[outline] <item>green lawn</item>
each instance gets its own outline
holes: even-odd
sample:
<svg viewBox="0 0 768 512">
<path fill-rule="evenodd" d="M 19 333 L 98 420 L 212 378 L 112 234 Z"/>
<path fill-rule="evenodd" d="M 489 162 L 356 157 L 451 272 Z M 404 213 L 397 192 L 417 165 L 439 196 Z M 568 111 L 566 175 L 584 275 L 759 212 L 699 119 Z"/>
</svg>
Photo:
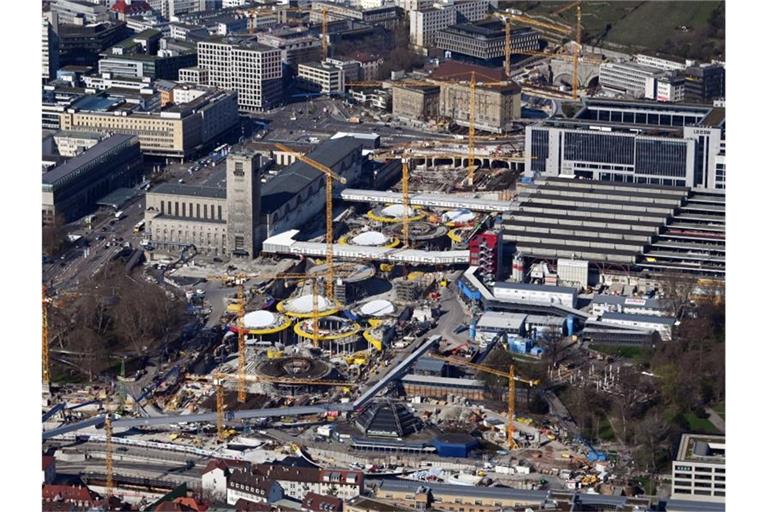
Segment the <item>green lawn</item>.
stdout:
<svg viewBox="0 0 768 512">
<path fill-rule="evenodd" d="M 711 407 L 724 421 L 725 419 L 726 410 L 725 401 L 722 401 L 715 404 Z"/>
<path fill-rule="evenodd" d="M 603 417 L 600 422 L 598 433 L 598 437 L 603 441 L 613 441 L 615 438 L 615 434 L 607 417 Z"/>
<path fill-rule="evenodd" d="M 628 359 L 631 359 L 636 362 L 641 363 L 649 362 L 652 354 L 652 349 L 644 347 L 632 346 L 618 346 L 598 344 L 590 344 L 589 347 L 594 350 L 598 351 L 611 356 Z"/>
<path fill-rule="evenodd" d="M 690 412 L 684 415 L 684 417 L 688 425 L 688 430 L 693 433 L 710 434 L 720 434 L 720 432 L 710 423 L 708 419 L 697 417 L 694 413 Z"/>
<path fill-rule="evenodd" d="M 710 17 L 721 2 L 715 1 L 583 1 L 582 8 L 583 41 L 588 44 L 601 44 L 607 48 L 621 50 L 616 45 L 624 46 L 624 50 L 673 52 L 682 57 L 690 52 L 702 54 L 698 57 L 708 59 L 724 51 L 724 37 L 711 37 L 707 32 Z M 552 16 L 552 12 L 563 6 L 564 2 L 540 1 L 500 1 L 500 8 L 509 7 L 519 9 L 529 15 L 540 16 L 571 25 L 575 23 L 575 8 L 557 16 Z M 688 31 L 681 31 L 682 26 L 687 27 Z"/>
</svg>

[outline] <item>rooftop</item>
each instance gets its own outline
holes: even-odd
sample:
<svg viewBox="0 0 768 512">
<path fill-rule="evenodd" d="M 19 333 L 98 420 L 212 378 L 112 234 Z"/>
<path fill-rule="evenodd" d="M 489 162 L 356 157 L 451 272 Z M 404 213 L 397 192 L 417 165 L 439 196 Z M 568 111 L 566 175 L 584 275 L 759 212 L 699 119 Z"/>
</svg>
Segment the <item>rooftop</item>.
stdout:
<svg viewBox="0 0 768 512">
<path fill-rule="evenodd" d="M 162 183 L 147 193 L 165 194 L 187 196 L 206 197 L 222 199 L 226 199 L 226 189 L 222 188 L 172 183 Z"/>
<path fill-rule="evenodd" d="M 570 287 L 553 286 L 524 283 L 498 282 L 494 286 L 494 290 L 497 288 L 512 290 L 520 290 L 539 291 L 553 293 L 559 293 L 578 294 L 578 289 Z"/>
<path fill-rule="evenodd" d="M 524 490 L 504 487 L 486 487 L 468 486 L 434 483 L 430 482 L 427 486 L 431 491 L 433 495 L 446 495 L 466 497 L 510 499 L 518 500 L 522 503 L 535 502 L 543 505 L 548 495 L 547 491 Z M 383 491 L 414 492 L 421 487 L 425 486 L 424 482 L 403 480 L 381 480 L 378 487 Z"/>
<path fill-rule="evenodd" d="M 276 211 L 307 186 L 323 177 L 322 173 L 302 161 L 295 161 L 262 187 L 262 213 L 271 213 Z M 332 168 L 352 152 L 360 151 L 361 143 L 350 137 L 344 137 L 337 139 L 329 140 L 322 143 L 306 156 L 328 167 Z"/>
<path fill-rule="evenodd" d="M 703 435 L 686 433 L 682 435 L 676 459 L 677 461 L 719 463 L 725 464 L 725 436 L 711 435 Z"/>
<path fill-rule="evenodd" d="M 43 174 L 42 180 L 43 184 L 55 186 L 68 178 L 75 173 L 79 172 L 84 167 L 92 162 L 105 157 L 120 146 L 132 141 L 138 145 L 138 139 L 135 135 L 123 134 L 115 134 L 98 143 L 84 152 L 68 160 L 62 164 Z"/>
<path fill-rule="evenodd" d="M 672 317 L 666 317 L 650 315 L 633 314 L 629 314 L 613 312 L 607 312 L 602 315 L 602 319 L 605 321 L 624 321 L 665 325 L 671 326 L 675 324 L 676 319 Z"/>
<path fill-rule="evenodd" d="M 522 328 L 528 315 L 515 313 L 497 312 L 490 311 L 482 314 L 477 323 L 477 328 L 492 328 L 518 330 Z"/>
</svg>

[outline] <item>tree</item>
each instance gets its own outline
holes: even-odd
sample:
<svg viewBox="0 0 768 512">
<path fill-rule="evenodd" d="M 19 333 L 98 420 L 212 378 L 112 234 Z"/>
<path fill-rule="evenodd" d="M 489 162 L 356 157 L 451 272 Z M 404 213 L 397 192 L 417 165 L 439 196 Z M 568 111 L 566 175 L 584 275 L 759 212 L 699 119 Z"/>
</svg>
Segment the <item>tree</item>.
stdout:
<svg viewBox="0 0 768 512">
<path fill-rule="evenodd" d="M 50 257 L 56 256 L 66 244 L 66 236 L 65 223 L 62 217 L 57 214 L 54 218 L 52 223 L 46 224 L 43 225 L 42 234 L 43 252 Z"/>
<path fill-rule="evenodd" d="M 683 308 L 689 304 L 691 295 L 697 286 L 697 279 L 693 276 L 688 274 L 668 272 L 658 278 L 664 297 L 668 304 L 667 313 L 676 317 L 681 314 Z"/>
</svg>

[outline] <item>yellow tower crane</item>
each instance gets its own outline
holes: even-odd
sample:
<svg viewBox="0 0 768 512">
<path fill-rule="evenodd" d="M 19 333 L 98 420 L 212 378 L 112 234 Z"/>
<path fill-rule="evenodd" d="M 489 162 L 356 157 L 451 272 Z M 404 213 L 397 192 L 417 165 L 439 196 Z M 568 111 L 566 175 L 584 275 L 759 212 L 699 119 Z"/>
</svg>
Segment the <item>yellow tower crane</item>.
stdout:
<svg viewBox="0 0 768 512">
<path fill-rule="evenodd" d="M 239 380 L 239 376 L 232 374 L 228 374 L 219 372 L 212 375 L 194 376 L 189 376 L 188 380 L 212 382 L 216 390 L 216 410 L 217 432 L 220 440 L 224 440 L 225 436 L 225 410 L 224 387 L 227 380 Z M 356 387 L 357 384 L 345 381 L 331 380 L 299 379 L 249 375 L 245 378 L 250 382 L 290 385 L 302 385 L 321 386 L 344 387 L 349 388 Z"/>
<path fill-rule="evenodd" d="M 46 289 L 43 285 L 42 292 L 42 381 L 44 386 L 50 385 L 49 347 L 48 334 L 48 300 L 46 292 Z"/>
<path fill-rule="evenodd" d="M 321 25 L 322 33 L 322 37 L 321 41 L 323 58 L 325 59 L 328 58 L 329 41 L 328 38 L 328 9 L 325 7 L 323 7 L 321 13 L 322 11 L 322 21 Z"/>
<path fill-rule="evenodd" d="M 509 449 L 513 449 L 517 447 L 514 438 L 514 428 L 513 419 L 515 416 L 516 412 L 516 382 L 521 382 L 533 387 L 539 384 L 539 380 L 530 380 L 517 377 L 515 373 L 514 365 L 510 365 L 508 372 L 482 365 L 469 362 L 462 358 L 456 357 L 448 357 L 436 355 L 430 355 L 431 358 L 441 360 L 456 366 L 461 366 L 487 373 L 508 379 L 508 400 L 507 423 L 507 440 Z"/>
<path fill-rule="evenodd" d="M 113 432 L 111 414 L 107 411 L 104 424 L 105 436 L 105 454 L 106 474 L 105 493 L 107 501 L 113 496 L 113 455 L 112 436 Z"/>
<path fill-rule="evenodd" d="M 581 51 L 581 1 L 575 1 L 557 10 L 554 14 L 559 14 L 574 7 L 576 8 L 576 24 L 572 27 L 565 27 L 559 24 L 551 23 L 529 17 L 525 15 L 510 14 L 508 18 L 511 21 L 517 21 L 522 23 L 558 33 L 562 35 L 567 35 L 574 34 L 576 47 L 573 53 L 572 59 L 572 99 L 578 99 L 578 74 L 579 58 Z"/>
<path fill-rule="evenodd" d="M 333 181 L 335 180 L 343 184 L 347 183 L 346 178 L 337 174 L 331 169 L 325 165 L 289 148 L 282 143 L 276 143 L 275 147 L 279 150 L 288 154 L 305 163 L 315 169 L 325 174 L 326 210 L 325 214 L 326 218 L 326 254 L 327 276 L 325 285 L 326 297 L 332 302 L 334 302 L 334 288 L 333 245 L 334 241 L 333 228 Z"/>
<path fill-rule="evenodd" d="M 245 327 L 243 320 L 245 313 L 245 284 L 247 280 L 252 279 L 268 280 L 275 279 L 306 279 L 312 281 L 313 331 L 313 346 L 319 346 L 319 326 L 318 321 L 319 313 L 317 281 L 320 277 L 306 274 L 285 273 L 266 275 L 242 273 L 222 275 L 212 275 L 207 277 L 208 279 L 226 282 L 233 282 L 237 287 L 237 302 L 238 306 L 237 315 L 238 357 L 238 402 L 245 403 L 247 394 L 246 355 Z"/>
</svg>

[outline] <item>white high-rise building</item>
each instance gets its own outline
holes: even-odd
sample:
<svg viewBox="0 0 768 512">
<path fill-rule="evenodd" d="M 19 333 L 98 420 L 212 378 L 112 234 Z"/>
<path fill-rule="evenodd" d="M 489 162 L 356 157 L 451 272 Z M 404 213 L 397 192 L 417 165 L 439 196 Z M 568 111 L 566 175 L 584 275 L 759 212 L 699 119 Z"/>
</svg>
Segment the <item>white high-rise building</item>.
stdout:
<svg viewBox="0 0 768 512">
<path fill-rule="evenodd" d="M 282 81 L 281 50 L 259 44 L 254 37 L 225 37 L 208 41 L 198 42 L 198 67 L 208 72 L 208 84 L 238 92 L 238 106 L 241 111 L 258 111 L 271 109 L 282 98 Z"/>
<path fill-rule="evenodd" d="M 419 10 L 409 10 L 410 24 L 410 44 L 415 47 L 424 49 L 434 46 L 436 32 L 458 23 L 477 21 L 484 19 L 491 4 L 489 0 L 462 0 L 454 2 L 435 2 L 433 6 L 425 8 L 420 8 L 418 3 L 410 6 Z"/>
<path fill-rule="evenodd" d="M 56 78 L 56 73 L 59 67 L 59 47 L 55 13 L 46 13 L 42 19 L 42 78 L 45 82 Z"/>
<path fill-rule="evenodd" d="M 725 502 L 726 496 L 726 489 L 725 436 L 687 434 L 683 434 L 676 459 L 673 463 L 672 474 L 672 492 L 670 496 L 674 499 L 717 502 Z"/>
</svg>

